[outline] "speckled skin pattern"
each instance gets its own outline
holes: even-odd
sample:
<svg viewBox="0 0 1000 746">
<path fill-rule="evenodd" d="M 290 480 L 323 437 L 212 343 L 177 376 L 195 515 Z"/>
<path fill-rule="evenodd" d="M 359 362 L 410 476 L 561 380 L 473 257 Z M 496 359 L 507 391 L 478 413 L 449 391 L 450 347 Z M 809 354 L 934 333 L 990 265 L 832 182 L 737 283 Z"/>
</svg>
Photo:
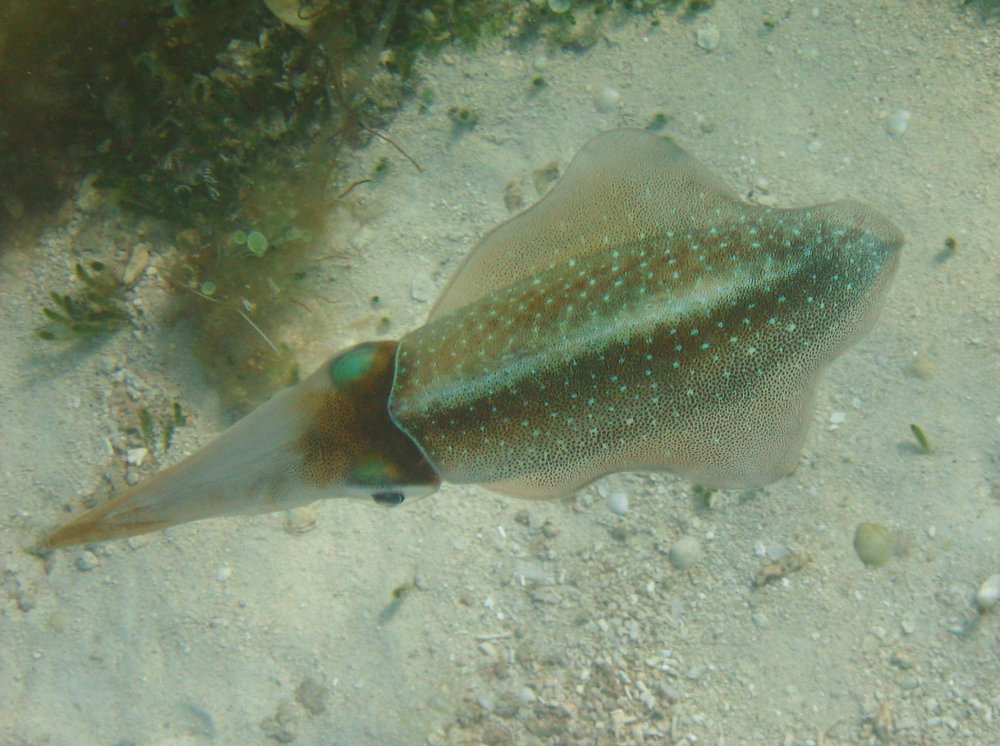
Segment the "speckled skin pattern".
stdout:
<svg viewBox="0 0 1000 746">
<path fill-rule="evenodd" d="M 824 368 L 872 325 L 896 266 L 903 235 L 887 218 L 861 203 L 846 201 L 799 210 L 782 210 L 745 205 L 669 140 L 638 131 L 622 130 L 599 135 L 587 145 L 549 196 L 487 237 L 452 282 L 428 324 L 401 339 L 389 411 L 446 481 L 483 483 L 510 494 L 543 497 L 566 493 L 604 474 L 627 469 L 662 468 L 712 487 L 755 487 L 771 482 L 794 469 L 811 413 L 814 390 Z"/>
</svg>

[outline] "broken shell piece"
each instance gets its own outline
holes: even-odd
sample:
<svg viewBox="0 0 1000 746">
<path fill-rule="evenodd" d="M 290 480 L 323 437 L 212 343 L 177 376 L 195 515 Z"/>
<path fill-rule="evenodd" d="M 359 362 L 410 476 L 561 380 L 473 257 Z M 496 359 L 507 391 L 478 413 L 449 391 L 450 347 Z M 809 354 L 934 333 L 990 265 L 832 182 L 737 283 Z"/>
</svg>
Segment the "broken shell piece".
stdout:
<svg viewBox="0 0 1000 746">
<path fill-rule="evenodd" d="M 129 259 L 124 268 L 122 275 L 122 280 L 123 284 L 130 287 L 136 283 L 146 271 L 150 261 L 150 253 L 148 244 L 142 243 L 138 243 L 133 249 Z"/>
<path fill-rule="evenodd" d="M 993 574 L 982 585 L 978 591 L 976 597 L 978 607 L 982 611 L 996 607 L 1000 599 L 1000 574 Z"/>
<path fill-rule="evenodd" d="M 315 508 L 312 504 L 301 507 L 292 509 L 287 511 L 284 527 L 285 531 L 291 534 L 304 534 L 314 529 L 317 525 L 317 516 Z"/>
</svg>

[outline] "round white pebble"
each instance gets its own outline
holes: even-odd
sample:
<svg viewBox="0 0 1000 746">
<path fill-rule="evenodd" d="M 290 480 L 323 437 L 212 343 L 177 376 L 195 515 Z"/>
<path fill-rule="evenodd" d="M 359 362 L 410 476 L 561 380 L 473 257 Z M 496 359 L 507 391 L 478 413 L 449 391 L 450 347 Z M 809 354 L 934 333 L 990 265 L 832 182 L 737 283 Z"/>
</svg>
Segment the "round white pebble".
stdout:
<svg viewBox="0 0 1000 746">
<path fill-rule="evenodd" d="M 669 548 L 669 558 L 672 564 L 679 570 L 685 570 L 692 566 L 701 559 L 703 553 L 701 545 L 699 541 L 693 537 L 689 536 L 683 536 L 675 541 Z"/>
<path fill-rule="evenodd" d="M 990 609 L 996 606 L 1000 600 L 1000 574 L 994 574 L 985 581 L 977 592 L 976 599 L 978 607 L 982 610 Z"/>
<path fill-rule="evenodd" d="M 699 28 L 696 32 L 696 44 L 701 48 L 707 51 L 713 51 L 718 47 L 721 40 L 721 33 L 717 26 L 708 24 Z"/>
<path fill-rule="evenodd" d="M 889 116 L 886 120 L 885 125 L 887 133 L 893 137 L 900 137 L 906 130 L 911 113 L 905 109 L 901 109 Z"/>
<path fill-rule="evenodd" d="M 222 565 L 218 570 L 216 576 L 217 582 L 225 582 L 231 577 L 232 573 L 232 569 L 227 565 Z"/>
<path fill-rule="evenodd" d="M 594 98 L 594 105 L 598 112 L 605 113 L 610 113 L 616 110 L 620 101 L 620 95 L 617 90 L 609 86 L 605 86 L 598 90 Z"/>
<path fill-rule="evenodd" d="M 98 567 L 99 560 L 96 554 L 89 550 L 85 550 L 76 557 L 75 564 L 78 570 L 84 572 L 88 572 L 93 570 Z"/>
<path fill-rule="evenodd" d="M 629 507 L 629 503 L 627 495 L 623 493 L 617 492 L 608 495 L 607 502 L 609 509 L 614 513 L 618 515 L 625 515 L 627 512 Z"/>
<path fill-rule="evenodd" d="M 411 284 L 411 297 L 415 300 L 422 302 L 427 302 L 434 298 L 436 293 L 434 282 L 428 274 L 424 273 L 419 273 L 413 277 Z"/>
</svg>

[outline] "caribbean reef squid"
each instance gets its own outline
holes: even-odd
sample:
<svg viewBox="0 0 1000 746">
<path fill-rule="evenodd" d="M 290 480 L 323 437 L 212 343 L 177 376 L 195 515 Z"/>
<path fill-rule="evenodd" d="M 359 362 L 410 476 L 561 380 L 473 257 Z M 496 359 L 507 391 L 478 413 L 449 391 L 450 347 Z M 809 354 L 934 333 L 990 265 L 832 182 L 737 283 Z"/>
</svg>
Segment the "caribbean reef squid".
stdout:
<svg viewBox="0 0 1000 746">
<path fill-rule="evenodd" d="M 373 341 L 339 352 L 304 381 L 279 393 L 202 450 L 58 529 L 43 541 L 48 548 L 123 537 L 209 517 L 278 511 L 328 497 L 355 496 L 389 507 L 435 492 L 443 481 L 478 484 L 507 495 L 538 499 L 566 495 L 610 472 L 662 469 L 707 487 L 746 488 L 763 486 L 794 470 L 812 412 L 817 382 L 829 364 L 873 325 L 898 262 L 903 234 L 888 218 L 860 202 L 845 200 L 795 210 L 748 205 L 671 140 L 633 129 L 602 133 L 586 144 L 547 197 L 486 235 L 452 278 L 424 324 L 396 341 Z"/>
</svg>

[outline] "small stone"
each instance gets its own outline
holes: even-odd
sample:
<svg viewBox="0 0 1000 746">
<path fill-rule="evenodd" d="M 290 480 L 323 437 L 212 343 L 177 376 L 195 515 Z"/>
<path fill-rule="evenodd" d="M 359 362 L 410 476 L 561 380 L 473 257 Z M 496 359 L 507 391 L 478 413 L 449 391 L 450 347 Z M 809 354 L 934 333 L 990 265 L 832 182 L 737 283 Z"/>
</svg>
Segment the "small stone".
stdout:
<svg viewBox="0 0 1000 746">
<path fill-rule="evenodd" d="M 82 572 L 88 572 L 97 568 L 99 564 L 99 558 L 91 551 L 85 550 L 76 557 L 75 566 Z"/>
<path fill-rule="evenodd" d="M 791 550 L 786 546 L 782 544 L 770 544 L 764 548 L 764 555 L 772 562 L 779 562 L 792 554 Z"/>
<path fill-rule="evenodd" d="M 757 613 L 752 614 L 752 620 L 755 626 L 759 628 L 766 628 L 768 625 L 768 617 L 764 614 L 760 612 L 755 612 Z"/>
<path fill-rule="evenodd" d="M 679 690 L 664 681 L 658 683 L 657 687 L 661 696 L 669 703 L 674 704 L 681 700 L 681 694 Z"/>
<path fill-rule="evenodd" d="M 721 40 L 721 32 L 714 24 L 707 24 L 696 30 L 696 43 L 698 47 L 710 52 L 718 48 Z"/>
<path fill-rule="evenodd" d="M 434 296 L 435 292 L 433 280 L 426 273 L 418 273 L 413 279 L 411 283 L 411 297 L 420 302 L 429 302 Z"/>
<path fill-rule="evenodd" d="M 128 464 L 135 467 L 141 466 L 149 452 L 147 448 L 143 447 L 136 448 L 128 449 L 126 453 L 126 459 Z"/>
<path fill-rule="evenodd" d="M 96 183 L 100 176 L 94 172 L 84 177 L 81 181 L 76 202 L 77 206 L 81 211 L 90 213 L 98 210 L 101 205 L 103 197 L 101 190 L 97 188 Z"/>
<path fill-rule="evenodd" d="M 696 117 L 700 131 L 704 134 L 711 134 L 716 130 L 717 126 L 714 120 L 707 118 L 699 113 Z"/>
<path fill-rule="evenodd" d="M 607 499 L 607 503 L 610 510 L 615 514 L 624 516 L 628 512 L 629 504 L 628 498 L 626 494 L 620 492 L 616 492 L 609 495 Z"/>
<path fill-rule="evenodd" d="M 548 64 L 548 58 L 543 54 L 539 54 L 533 59 L 532 64 L 532 68 L 537 72 L 543 72 L 547 68 Z"/>
<path fill-rule="evenodd" d="M 139 243 L 133 249 L 129 259 L 125 266 L 122 276 L 122 280 L 125 285 L 130 287 L 136 283 L 146 271 L 150 261 L 150 252 L 149 245 L 144 243 Z"/>
<path fill-rule="evenodd" d="M 892 137 L 900 137 L 906 130 L 911 113 L 904 109 L 900 109 L 888 117 L 885 122 L 886 132 Z"/>
<path fill-rule="evenodd" d="M 533 704 L 537 699 L 537 697 L 531 688 L 527 687 L 523 687 L 518 694 L 518 700 L 522 706 Z"/>
<path fill-rule="evenodd" d="M 669 558 L 672 564 L 679 570 L 683 571 L 688 569 L 701 559 L 703 553 L 700 542 L 696 538 L 689 536 L 683 536 L 675 541 L 670 547 L 668 551 Z"/>
<path fill-rule="evenodd" d="M 610 113 L 616 110 L 620 101 L 620 95 L 617 90 L 609 86 L 605 86 L 598 90 L 594 98 L 594 105 L 598 112 L 605 113 Z"/>
<path fill-rule="evenodd" d="M 1000 574 L 992 575 L 982 584 L 977 593 L 976 598 L 977 605 L 981 611 L 985 611 L 994 607 L 1000 602 Z"/>
<path fill-rule="evenodd" d="M 318 520 L 315 507 L 312 505 L 301 506 L 287 511 L 285 517 L 284 530 L 291 534 L 304 534 L 316 528 Z"/>
<path fill-rule="evenodd" d="M 892 556 L 894 543 L 892 534 L 883 524 L 866 522 L 857 525 L 854 541 L 854 548 L 859 558 L 866 565 L 872 567 L 880 567 L 886 564 Z"/>
<path fill-rule="evenodd" d="M 216 574 L 216 580 L 219 582 L 225 582 L 231 577 L 232 573 L 232 569 L 227 565 L 222 565 L 218 570 Z"/>
</svg>

